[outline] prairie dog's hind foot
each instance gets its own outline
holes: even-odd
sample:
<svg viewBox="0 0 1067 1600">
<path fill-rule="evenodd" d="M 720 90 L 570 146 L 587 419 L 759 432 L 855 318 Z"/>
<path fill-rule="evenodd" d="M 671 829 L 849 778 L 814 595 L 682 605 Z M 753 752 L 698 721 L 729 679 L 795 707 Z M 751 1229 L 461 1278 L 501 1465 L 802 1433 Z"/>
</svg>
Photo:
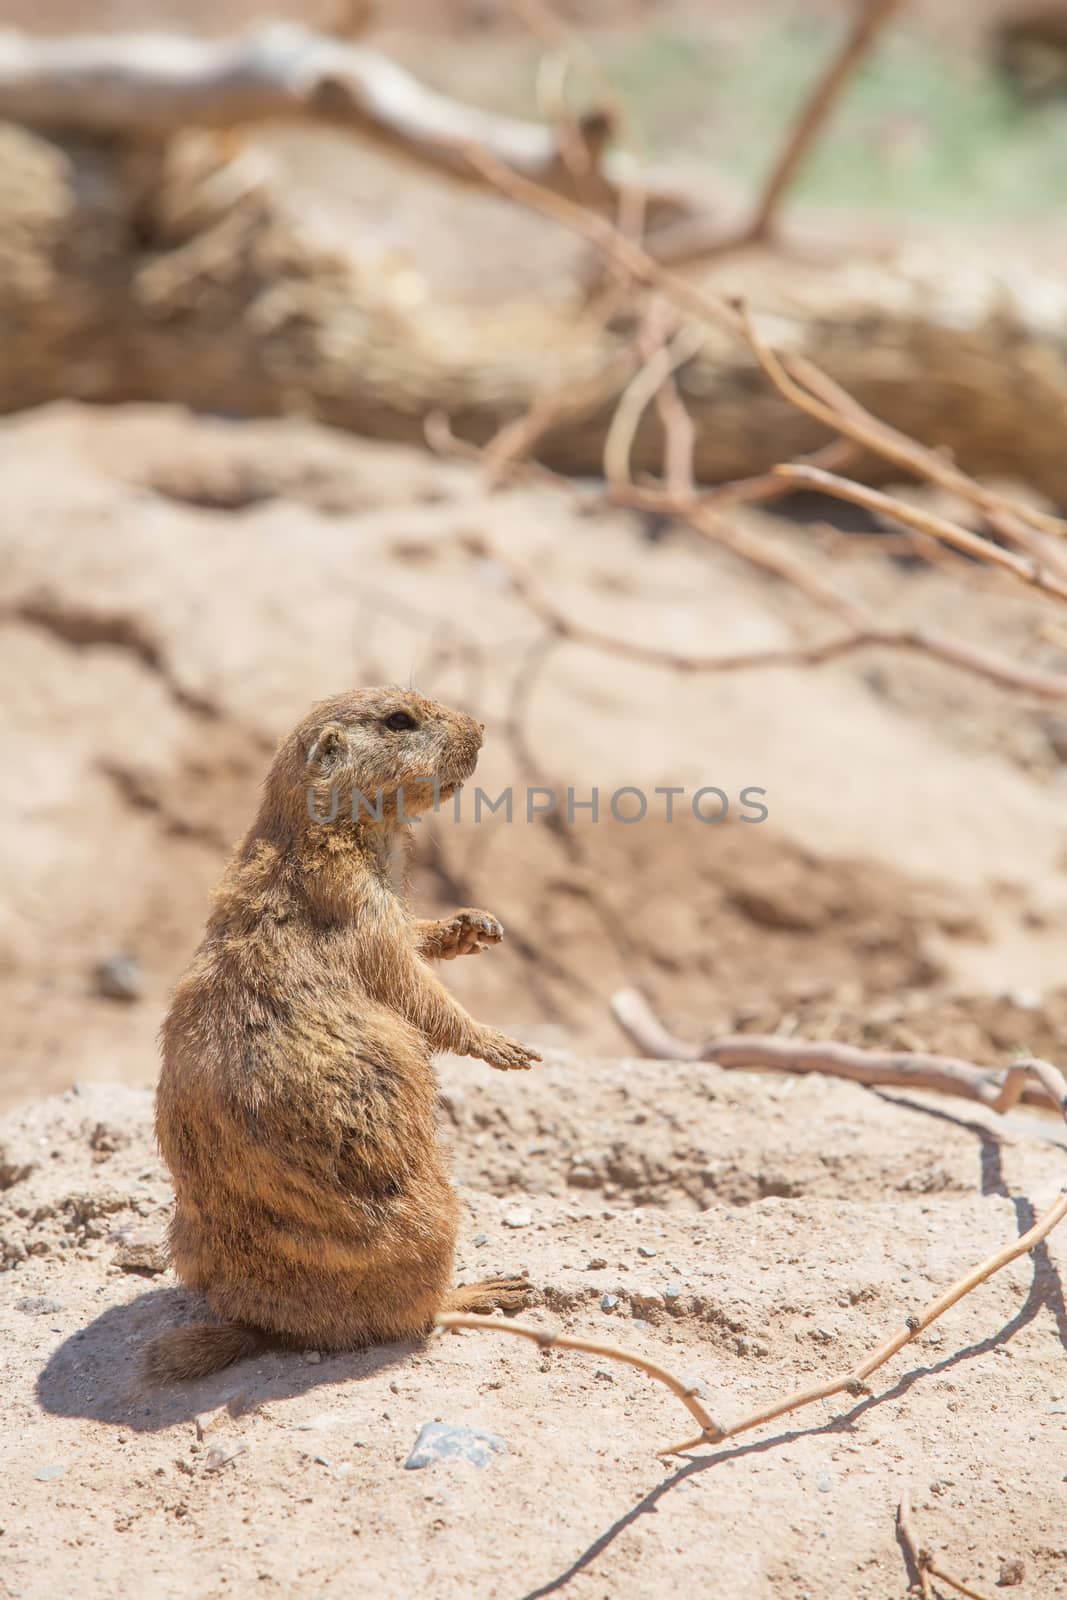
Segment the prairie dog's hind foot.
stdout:
<svg viewBox="0 0 1067 1600">
<path fill-rule="evenodd" d="M 497 1309 L 505 1311 L 520 1311 L 531 1303 L 534 1287 L 526 1276 L 514 1277 L 498 1276 L 472 1284 L 458 1287 L 449 1292 L 441 1308 L 443 1312 L 485 1314 Z"/>
</svg>

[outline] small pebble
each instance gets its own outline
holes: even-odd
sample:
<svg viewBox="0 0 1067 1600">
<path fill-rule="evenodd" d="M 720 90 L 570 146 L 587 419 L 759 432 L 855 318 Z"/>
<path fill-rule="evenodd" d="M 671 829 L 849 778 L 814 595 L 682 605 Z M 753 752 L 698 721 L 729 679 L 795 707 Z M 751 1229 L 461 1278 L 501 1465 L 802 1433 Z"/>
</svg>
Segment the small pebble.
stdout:
<svg viewBox="0 0 1067 1600">
<path fill-rule="evenodd" d="M 304 1421 L 293 1424 L 294 1431 L 322 1431 L 333 1425 L 336 1419 L 329 1412 L 322 1412 Z"/>
<path fill-rule="evenodd" d="M 507 1446 L 503 1439 L 493 1434 L 465 1426 L 433 1421 L 423 1425 L 410 1454 L 403 1464 L 406 1470 L 420 1469 L 442 1461 L 457 1459 L 468 1461 L 480 1470 L 489 1465 L 494 1454 L 507 1453 Z"/>
<path fill-rule="evenodd" d="M 638 1245 L 638 1254 L 647 1259 L 654 1258 L 657 1254 L 656 1250 L 643 1245 Z"/>
<path fill-rule="evenodd" d="M 318 1351 L 312 1350 L 304 1352 L 304 1359 L 306 1364 L 320 1364 L 322 1359 L 321 1355 Z"/>
<path fill-rule="evenodd" d="M 607 1259 L 602 1257 L 592 1257 L 587 1264 L 587 1270 L 600 1270 L 606 1268 L 608 1264 Z"/>
<path fill-rule="evenodd" d="M 1067 1402 L 1060 1401 L 1052 1404 L 1047 1407 L 1047 1414 L 1067 1414 Z"/>
<path fill-rule="evenodd" d="M 130 1235 L 120 1241 L 114 1257 L 115 1265 L 124 1271 L 145 1276 L 151 1276 L 163 1273 L 168 1269 L 169 1260 L 166 1242 L 156 1234 Z"/>
<path fill-rule="evenodd" d="M 482 1232 L 475 1235 L 473 1242 L 476 1247 L 484 1246 L 488 1241 L 488 1235 Z"/>
<path fill-rule="evenodd" d="M 198 1414 L 193 1418 L 197 1440 L 203 1440 L 206 1434 L 214 1429 L 230 1415 L 225 1405 L 212 1410 Z"/>
<path fill-rule="evenodd" d="M 600 1303 L 601 1309 L 606 1312 L 613 1310 L 619 1303 L 617 1296 L 612 1294 L 604 1294 L 601 1298 Z"/>
<path fill-rule="evenodd" d="M 513 1228 L 522 1228 L 530 1225 L 533 1219 L 531 1210 L 524 1208 L 516 1208 L 506 1212 L 503 1219 L 504 1225 Z"/>
<path fill-rule="evenodd" d="M 67 1469 L 63 1464 L 48 1464 L 37 1469 L 34 1474 L 35 1480 L 43 1482 L 50 1482 L 62 1477 Z"/>
<path fill-rule="evenodd" d="M 135 956 L 118 951 L 99 962 L 94 970 L 94 980 L 97 993 L 106 998 L 129 1002 L 136 1000 L 142 995 L 144 985 L 142 971 Z"/>
<path fill-rule="evenodd" d="M 676 1281 L 671 1281 L 664 1292 L 666 1299 L 671 1300 L 679 1298 L 682 1293 L 682 1285 Z"/>
<path fill-rule="evenodd" d="M 996 1586 L 1003 1587 L 1013 1587 L 1023 1582 L 1025 1575 L 1024 1563 L 1020 1559 L 1002 1560 Z"/>
<path fill-rule="evenodd" d="M 39 1316 L 53 1314 L 64 1309 L 64 1301 L 45 1296 L 32 1296 L 23 1298 L 15 1302 L 16 1309 L 27 1315 Z"/>
<path fill-rule="evenodd" d="M 226 1443 L 220 1443 L 210 1450 L 204 1460 L 204 1472 L 216 1472 L 248 1450 L 248 1446 L 244 1444 Z"/>
<path fill-rule="evenodd" d="M 822 1472 L 816 1476 L 816 1486 L 819 1491 L 824 1492 L 830 1492 L 833 1487 L 833 1479 L 830 1473 Z"/>
</svg>

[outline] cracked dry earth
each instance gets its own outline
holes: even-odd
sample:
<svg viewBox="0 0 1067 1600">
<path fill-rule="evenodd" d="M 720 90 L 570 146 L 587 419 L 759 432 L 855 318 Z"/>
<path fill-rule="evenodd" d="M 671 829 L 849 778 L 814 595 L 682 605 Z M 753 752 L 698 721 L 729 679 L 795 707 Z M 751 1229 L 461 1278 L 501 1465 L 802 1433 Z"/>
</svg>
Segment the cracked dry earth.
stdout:
<svg viewBox="0 0 1067 1600">
<path fill-rule="evenodd" d="M 1021 1600 L 1067 1594 L 1067 1325 L 1062 1284 L 1067 1238 L 1057 1237 L 980 1288 L 874 1379 L 871 1398 L 824 1402 L 724 1445 L 661 1461 L 655 1451 L 693 1431 L 687 1412 L 648 1378 L 604 1360 L 478 1332 L 359 1354 L 271 1353 L 187 1387 L 151 1392 L 138 1383 L 138 1352 L 151 1333 L 196 1314 L 159 1255 L 171 1194 L 151 1138 L 149 1090 L 92 1084 L 9 1114 L 0 1129 L 4 1439 L 1 1595 L 31 1600 L 67 1589 L 99 1596 L 344 1595 L 358 1589 L 385 1597 L 659 1596 L 680 1590 L 758 1600 L 903 1600 L 909 1575 L 893 1529 L 897 1501 L 910 1491 L 924 1542 L 985 1593 L 1006 1577 Z M 700 1382 L 712 1410 L 727 1419 L 853 1362 L 966 1268 L 1024 1229 L 1063 1184 L 1067 1150 L 1055 1124 L 1027 1111 L 1005 1118 L 930 1097 L 878 1094 L 838 1082 L 768 1078 L 709 1067 L 554 1055 L 534 1074 L 502 1076 L 472 1061 L 442 1061 L 442 1123 L 465 1206 L 458 1277 L 526 1270 L 537 1291 L 525 1320 L 627 1345 Z M 433 1420 L 490 1432 L 506 1445 L 482 1467 L 457 1458 L 404 1469 L 422 1425 Z"/>
</svg>

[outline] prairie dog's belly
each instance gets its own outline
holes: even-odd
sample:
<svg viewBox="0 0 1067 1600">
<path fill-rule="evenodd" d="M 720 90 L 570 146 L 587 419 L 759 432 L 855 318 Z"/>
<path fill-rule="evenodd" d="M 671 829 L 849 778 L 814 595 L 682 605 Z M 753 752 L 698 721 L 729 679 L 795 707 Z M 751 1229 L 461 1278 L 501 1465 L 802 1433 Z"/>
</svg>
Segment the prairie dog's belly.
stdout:
<svg viewBox="0 0 1067 1600">
<path fill-rule="evenodd" d="M 436 1086 L 425 1041 L 408 1024 L 368 1002 L 349 1008 L 318 1008 L 313 1002 L 293 1006 L 283 1022 L 257 1028 L 246 1025 L 252 1008 L 234 1007 L 226 1063 L 204 1062 L 192 1039 L 169 1039 L 156 1116 L 160 1143 L 174 1179 L 177 1200 L 171 1252 L 183 1281 L 206 1292 L 241 1283 L 275 1299 L 309 1291 L 303 1275 L 353 1284 L 401 1239 L 423 1230 L 423 1190 L 447 1184 L 435 1139 Z"/>
</svg>

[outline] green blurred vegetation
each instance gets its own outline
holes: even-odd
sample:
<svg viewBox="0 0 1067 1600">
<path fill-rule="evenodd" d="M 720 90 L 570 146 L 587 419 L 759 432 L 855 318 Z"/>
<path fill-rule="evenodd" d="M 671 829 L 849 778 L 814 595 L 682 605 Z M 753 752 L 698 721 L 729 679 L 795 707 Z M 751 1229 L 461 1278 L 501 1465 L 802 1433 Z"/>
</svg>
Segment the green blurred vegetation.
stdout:
<svg viewBox="0 0 1067 1600">
<path fill-rule="evenodd" d="M 1000 77 L 990 62 L 973 55 L 956 55 L 911 31 L 890 32 L 852 81 L 796 187 L 796 198 L 821 205 L 935 213 L 961 219 L 1033 219 L 1067 213 L 1067 98 L 1027 107 Z M 783 133 L 835 46 L 836 31 L 806 19 L 764 17 L 719 36 L 709 30 L 655 30 L 596 41 L 597 55 L 628 108 L 649 156 L 704 160 L 746 186 L 759 180 L 780 144 Z"/>
</svg>

